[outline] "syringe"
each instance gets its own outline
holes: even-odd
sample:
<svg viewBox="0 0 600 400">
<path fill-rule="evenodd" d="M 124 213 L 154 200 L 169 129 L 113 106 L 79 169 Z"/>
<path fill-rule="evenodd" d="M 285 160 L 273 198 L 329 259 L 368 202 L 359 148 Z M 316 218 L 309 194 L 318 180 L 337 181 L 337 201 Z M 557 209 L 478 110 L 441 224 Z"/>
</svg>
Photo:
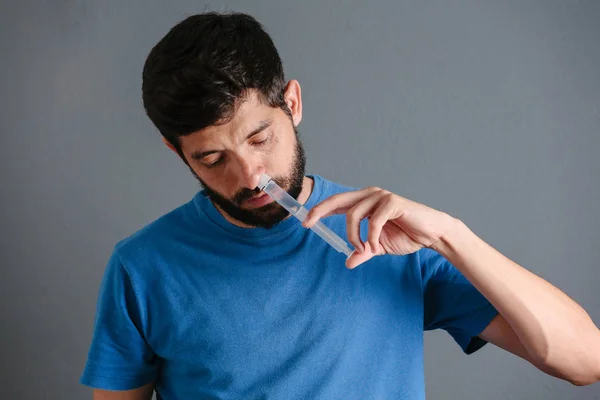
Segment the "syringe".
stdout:
<svg viewBox="0 0 600 400">
<path fill-rule="evenodd" d="M 262 174 L 259 181 L 258 187 L 262 190 L 299 220 L 303 222 L 309 211 L 278 185 L 266 174 Z M 320 221 L 319 221 L 310 228 L 312 230 L 335 249 L 348 257 L 354 252 L 345 241 Z"/>
</svg>

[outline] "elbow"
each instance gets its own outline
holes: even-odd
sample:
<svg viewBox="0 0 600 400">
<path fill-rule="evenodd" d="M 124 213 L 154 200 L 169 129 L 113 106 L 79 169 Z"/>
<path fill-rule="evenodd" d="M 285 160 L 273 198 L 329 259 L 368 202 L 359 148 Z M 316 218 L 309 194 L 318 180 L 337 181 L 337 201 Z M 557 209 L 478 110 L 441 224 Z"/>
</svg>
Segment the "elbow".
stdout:
<svg viewBox="0 0 600 400">
<path fill-rule="evenodd" d="M 543 366 L 542 370 L 556 377 L 564 380 L 575 386 L 586 386 L 591 385 L 600 381 L 600 331 L 594 325 L 594 329 L 587 331 L 585 335 L 581 335 L 581 330 L 578 330 L 579 335 L 571 334 L 569 340 L 551 343 L 553 342 L 548 341 L 547 344 L 553 343 L 553 345 L 547 346 L 540 360 Z"/>
<path fill-rule="evenodd" d="M 566 381 L 575 386 L 587 386 L 596 383 L 600 381 L 600 341 L 588 342 L 590 345 L 586 348 L 580 347 L 576 349 L 564 350 L 560 352 L 551 351 L 549 357 L 544 357 L 543 360 L 538 359 L 538 368 L 544 372 Z"/>
<path fill-rule="evenodd" d="M 575 386 L 587 386 L 596 383 L 600 381 L 600 355 L 594 356 L 595 352 L 587 353 L 587 357 L 577 357 L 555 366 L 554 371 L 560 370 L 559 377 L 563 379 Z"/>
<path fill-rule="evenodd" d="M 578 359 L 580 368 L 578 368 L 578 373 L 568 379 L 570 383 L 576 386 L 585 386 L 600 382 L 600 331 L 596 331 L 594 336 L 597 340 L 588 341 L 589 346 L 585 352 L 585 357 L 581 357 Z"/>
<path fill-rule="evenodd" d="M 582 368 L 582 369 L 578 375 L 572 377 L 569 380 L 570 383 L 576 386 L 585 386 L 590 385 L 596 383 L 600 381 L 600 347 L 596 347 L 597 351 L 591 353 L 596 355 L 589 359 L 589 361 L 586 368 Z"/>
<path fill-rule="evenodd" d="M 598 374 L 594 374 L 596 375 L 582 376 L 577 377 L 570 379 L 568 379 L 568 382 L 574 385 L 579 387 L 586 386 L 596 383 L 600 381 L 600 375 Z"/>
<path fill-rule="evenodd" d="M 578 387 L 591 385 L 600 381 L 600 371 L 589 368 L 586 368 L 582 366 L 569 368 L 565 368 L 565 365 L 557 366 L 544 365 L 544 366 L 539 367 L 540 370 L 550 375 L 568 382 L 573 385 Z"/>
</svg>

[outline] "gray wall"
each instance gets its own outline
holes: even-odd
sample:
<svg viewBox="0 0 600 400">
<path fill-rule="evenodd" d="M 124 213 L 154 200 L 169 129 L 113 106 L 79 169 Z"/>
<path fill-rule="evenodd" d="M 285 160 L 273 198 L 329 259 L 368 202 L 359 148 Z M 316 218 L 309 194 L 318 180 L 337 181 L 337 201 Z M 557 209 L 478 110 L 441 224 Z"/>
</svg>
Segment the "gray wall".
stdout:
<svg viewBox="0 0 600 400">
<path fill-rule="evenodd" d="M 600 194 L 600 3 L 593 1 L 460 1 L 453 2 L 387 1 L 367 6 L 361 1 L 238 1 L 208 4 L 211 9 L 248 11 L 261 20 L 272 34 L 284 60 L 288 77 L 300 79 L 304 96 L 304 120 L 300 128 L 308 154 L 308 171 L 353 186 L 379 185 L 455 215 L 502 252 L 569 293 L 599 324 Z M 18 1 L 0 4 L 0 107 L 2 199 L 1 216 L 0 325 L 0 386 L 6 399 L 83 399 L 91 392 L 77 384 L 88 351 L 98 286 L 113 243 L 190 198 L 197 184 L 183 165 L 164 146 L 142 110 L 140 95 L 141 67 L 149 50 L 179 19 L 205 8 L 206 3 L 193 1 L 65 1 Z M 426 376 L 428 399 L 600 399 L 600 385 L 578 388 L 542 374 L 527 363 L 491 346 L 467 358 L 444 332 L 426 333 Z"/>
</svg>

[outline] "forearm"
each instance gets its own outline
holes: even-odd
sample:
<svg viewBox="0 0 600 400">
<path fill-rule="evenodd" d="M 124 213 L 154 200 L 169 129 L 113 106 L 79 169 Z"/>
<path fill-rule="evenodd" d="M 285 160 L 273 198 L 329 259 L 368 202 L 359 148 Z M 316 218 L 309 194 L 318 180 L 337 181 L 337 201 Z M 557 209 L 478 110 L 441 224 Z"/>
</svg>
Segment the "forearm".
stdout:
<svg viewBox="0 0 600 400">
<path fill-rule="evenodd" d="M 154 383 L 149 383 L 139 388 L 131 390 L 121 391 L 112 391 L 95 389 L 93 392 L 93 400 L 151 400 L 153 394 L 154 388 Z"/>
<path fill-rule="evenodd" d="M 432 247 L 447 259 L 489 300 L 508 322 L 531 357 L 538 365 L 542 365 L 574 383 L 586 383 L 600 379 L 600 332 L 583 309 L 560 290 L 507 258 L 479 238 L 457 219 L 452 228 L 435 243 Z"/>
</svg>

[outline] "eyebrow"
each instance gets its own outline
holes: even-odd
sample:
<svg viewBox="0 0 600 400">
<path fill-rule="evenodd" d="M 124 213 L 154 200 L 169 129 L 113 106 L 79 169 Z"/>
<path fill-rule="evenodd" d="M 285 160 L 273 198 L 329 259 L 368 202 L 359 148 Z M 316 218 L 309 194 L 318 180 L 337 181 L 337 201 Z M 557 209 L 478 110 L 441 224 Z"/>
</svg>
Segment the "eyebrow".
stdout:
<svg viewBox="0 0 600 400">
<path fill-rule="evenodd" d="M 259 126 L 253 130 L 246 136 L 245 141 L 256 135 L 260 133 L 272 125 L 273 121 L 272 119 L 267 119 L 269 120 L 264 120 L 260 122 Z M 192 152 L 191 157 L 193 159 L 199 160 L 211 154 L 221 151 L 222 150 L 210 150 L 201 152 L 196 151 Z"/>
</svg>

